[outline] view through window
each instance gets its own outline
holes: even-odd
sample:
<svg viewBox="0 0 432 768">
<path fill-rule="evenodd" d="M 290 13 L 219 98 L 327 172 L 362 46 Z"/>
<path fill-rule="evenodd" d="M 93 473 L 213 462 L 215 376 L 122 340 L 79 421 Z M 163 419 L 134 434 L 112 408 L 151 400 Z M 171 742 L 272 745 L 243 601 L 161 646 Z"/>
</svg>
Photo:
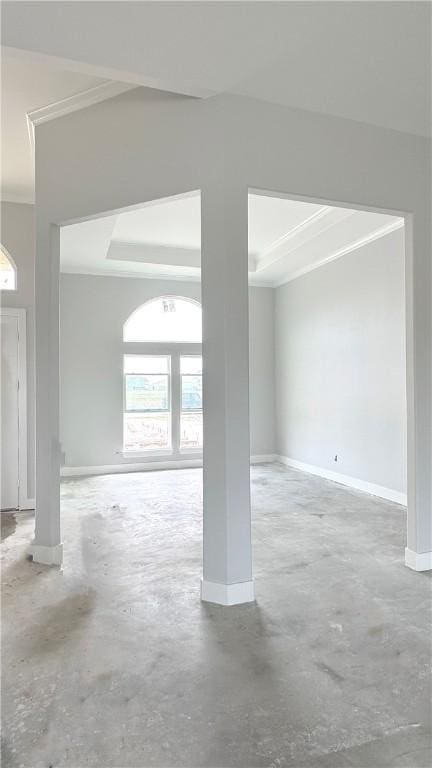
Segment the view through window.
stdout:
<svg viewBox="0 0 432 768">
<path fill-rule="evenodd" d="M 124 324 L 124 341 L 126 346 L 123 361 L 124 436 L 123 449 L 126 453 L 164 454 L 201 453 L 203 441 L 201 332 L 201 307 L 197 302 L 179 297 L 159 297 L 148 302 L 136 310 Z M 127 344 L 133 344 L 133 354 L 127 351 Z"/>
<path fill-rule="evenodd" d="M 10 257 L 5 248 L 0 245 L 0 290 L 16 290 L 16 269 Z"/>
<path fill-rule="evenodd" d="M 202 407 L 202 357 L 182 356 L 180 360 L 181 390 L 180 448 L 202 448 L 203 436 Z"/>
</svg>

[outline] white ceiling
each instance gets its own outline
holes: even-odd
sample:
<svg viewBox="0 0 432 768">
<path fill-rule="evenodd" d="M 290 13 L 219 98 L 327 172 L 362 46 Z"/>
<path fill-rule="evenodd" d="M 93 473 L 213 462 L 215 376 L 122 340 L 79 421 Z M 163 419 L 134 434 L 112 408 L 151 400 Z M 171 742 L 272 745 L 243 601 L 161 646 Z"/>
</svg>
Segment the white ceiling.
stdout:
<svg viewBox="0 0 432 768">
<path fill-rule="evenodd" d="M 113 95 L 113 91 L 102 92 L 106 84 L 144 85 L 201 97 L 228 92 L 422 135 L 431 135 L 431 2 L 271 2 L 167 2 L 89 1 L 83 2 L 6 0 L 2 5 L 2 143 L 2 199 L 34 202 L 34 164 L 26 117 L 28 113 L 100 87 L 102 99 Z M 93 103 L 78 99 L 73 109 Z"/>
<path fill-rule="evenodd" d="M 59 66 L 88 74 L 199 96 L 228 92 L 423 135 L 430 135 L 431 35 L 431 3 L 411 1 L 400 2 L 83 2 L 16 2 L 10 0 L 2 3 L 2 44 L 53 61 Z"/>
<path fill-rule="evenodd" d="M 167 277 L 175 279 L 200 279 L 200 197 L 198 193 L 153 202 L 141 208 L 102 218 L 66 226 L 61 229 L 61 272 L 134 277 Z M 404 220 L 387 215 L 326 206 L 255 194 L 249 194 L 249 280 L 251 284 L 276 286 L 343 255 L 355 247 L 402 225 Z"/>
<path fill-rule="evenodd" d="M 96 77 L 58 69 L 51 64 L 41 64 L 18 58 L 2 55 L 1 80 L 1 142 L 2 176 L 1 180 L 2 198 L 22 202 L 34 202 L 34 158 L 29 137 L 26 113 L 53 103 L 99 85 L 106 81 Z"/>
</svg>

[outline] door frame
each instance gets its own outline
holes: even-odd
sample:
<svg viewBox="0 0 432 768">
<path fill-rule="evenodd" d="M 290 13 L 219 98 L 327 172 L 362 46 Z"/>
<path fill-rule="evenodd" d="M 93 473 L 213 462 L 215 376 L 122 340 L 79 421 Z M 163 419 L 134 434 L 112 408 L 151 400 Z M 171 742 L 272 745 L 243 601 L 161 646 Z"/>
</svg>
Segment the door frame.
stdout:
<svg viewBox="0 0 432 768">
<path fill-rule="evenodd" d="M 28 452 L 27 395 L 27 354 L 26 331 L 26 309 L 22 308 L 16 308 L 0 307 L 0 316 L 13 317 L 17 319 L 18 337 L 18 382 L 19 386 L 18 403 L 18 509 L 22 510 L 27 509 L 34 508 L 34 501 L 28 498 L 28 480 L 27 476 Z"/>
</svg>

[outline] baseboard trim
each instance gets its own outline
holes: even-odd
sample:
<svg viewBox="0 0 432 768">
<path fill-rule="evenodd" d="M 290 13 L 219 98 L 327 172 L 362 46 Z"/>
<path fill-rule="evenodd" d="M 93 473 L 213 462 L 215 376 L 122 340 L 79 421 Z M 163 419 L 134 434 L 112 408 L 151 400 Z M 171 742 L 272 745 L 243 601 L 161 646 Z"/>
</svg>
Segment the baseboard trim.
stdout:
<svg viewBox="0 0 432 768">
<path fill-rule="evenodd" d="M 26 498 L 21 501 L 19 506 L 19 510 L 21 511 L 34 510 L 35 508 L 35 498 Z"/>
<path fill-rule="evenodd" d="M 33 557 L 33 561 L 45 565 L 50 565 L 61 566 L 63 558 L 63 544 L 53 545 L 54 546 L 43 545 L 39 545 L 34 542 L 32 542 L 29 547 L 28 553 Z"/>
<path fill-rule="evenodd" d="M 250 458 L 250 463 L 252 464 L 271 463 L 275 461 L 276 461 L 277 457 L 275 454 L 267 454 L 263 455 L 252 455 Z"/>
<path fill-rule="evenodd" d="M 177 460 L 140 462 L 107 465 L 95 466 L 84 466 L 74 467 L 66 466 L 62 467 L 60 473 L 61 477 L 74 477 L 136 472 L 165 470 L 189 468 L 200 468 L 203 464 L 202 459 L 181 459 Z M 277 457 L 273 454 L 267 454 L 265 455 L 257 455 L 251 456 L 250 460 L 251 464 L 268 463 L 275 461 Z"/>
<path fill-rule="evenodd" d="M 231 584 L 224 584 L 207 581 L 203 579 L 201 581 L 201 601 L 208 602 L 226 606 L 230 606 L 235 605 L 253 602 L 255 601 L 254 584 L 253 580 Z"/>
<path fill-rule="evenodd" d="M 405 565 L 411 569 L 417 571 L 423 571 L 432 570 L 432 551 L 418 553 L 412 550 L 407 547 L 405 550 Z"/>
<path fill-rule="evenodd" d="M 62 467 L 60 473 L 61 477 L 74 477 L 98 475 L 150 471 L 154 471 L 171 469 L 194 468 L 202 467 L 202 460 L 189 459 L 189 460 L 158 461 L 148 462 L 140 462 L 95 466 L 90 466 L 70 467 L 66 466 Z"/>
<path fill-rule="evenodd" d="M 401 492 L 355 478 L 320 467 L 292 459 L 282 455 L 278 455 L 277 460 L 286 466 L 316 475 L 332 481 L 370 494 L 405 506 L 407 505 L 407 495 Z"/>
</svg>

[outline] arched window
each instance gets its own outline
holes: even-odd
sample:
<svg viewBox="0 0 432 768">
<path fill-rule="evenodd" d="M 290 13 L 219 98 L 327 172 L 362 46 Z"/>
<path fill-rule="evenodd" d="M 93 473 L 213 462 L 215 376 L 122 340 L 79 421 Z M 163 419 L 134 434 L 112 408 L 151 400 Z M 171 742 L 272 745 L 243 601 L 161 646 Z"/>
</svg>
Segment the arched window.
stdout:
<svg viewBox="0 0 432 768">
<path fill-rule="evenodd" d="M 201 343 L 202 337 L 202 328 L 201 307 L 198 302 L 190 299 L 174 296 L 164 296 L 146 302 L 133 313 L 124 324 L 123 336 L 124 342 L 150 342 Z"/>
<path fill-rule="evenodd" d="M 4 247 L 0 244 L 0 290 L 16 290 L 16 267 L 11 256 Z"/>
<path fill-rule="evenodd" d="M 124 351 L 123 360 L 123 406 L 124 415 L 123 450 L 126 455 L 167 455 L 180 460 L 185 453 L 201 455 L 203 442 L 201 330 L 202 316 L 200 304 L 193 300 L 176 296 L 162 296 L 147 302 L 130 315 L 123 328 Z"/>
</svg>

